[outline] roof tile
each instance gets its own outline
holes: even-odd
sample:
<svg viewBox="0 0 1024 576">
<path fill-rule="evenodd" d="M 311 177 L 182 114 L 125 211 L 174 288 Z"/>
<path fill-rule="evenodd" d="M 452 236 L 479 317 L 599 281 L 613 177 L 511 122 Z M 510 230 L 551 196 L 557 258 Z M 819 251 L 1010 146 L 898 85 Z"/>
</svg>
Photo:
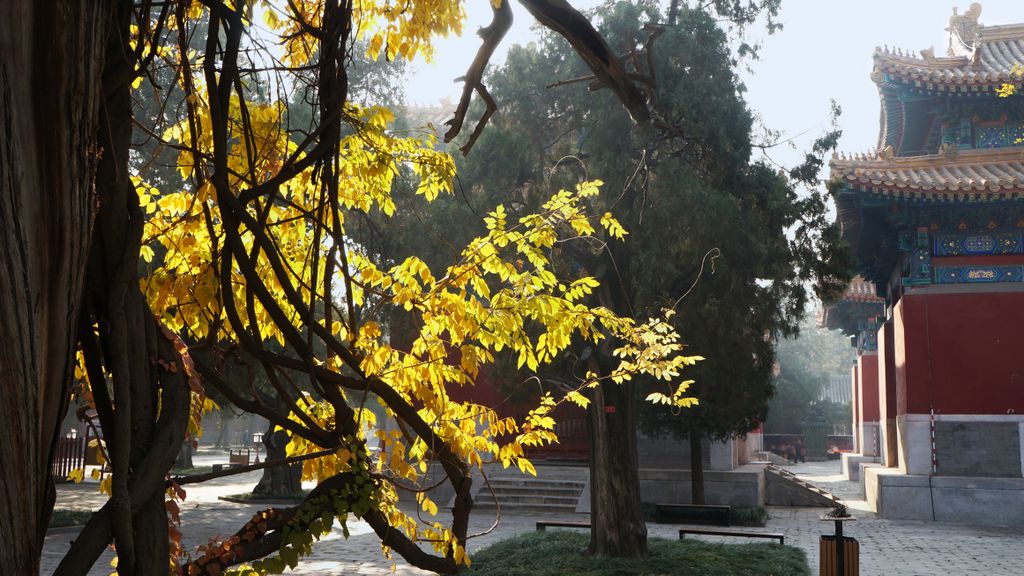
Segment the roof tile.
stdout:
<svg viewBox="0 0 1024 576">
<path fill-rule="evenodd" d="M 973 59 L 965 56 L 947 57 L 935 57 L 930 49 L 922 51 L 920 56 L 901 51 L 880 48 L 876 49 L 875 58 L 876 69 L 904 82 L 919 85 L 922 81 L 937 84 L 939 88 L 955 88 L 964 85 L 987 85 L 998 84 L 1017 79 L 1013 68 L 1024 63 L 1024 25 L 982 27 Z M 875 74 L 876 80 L 880 80 L 881 76 Z"/>
<path fill-rule="evenodd" d="M 1013 148 L 966 150 L 951 158 L 944 154 L 888 158 L 883 155 L 873 158 L 857 157 L 853 159 L 835 158 L 831 161 L 832 174 L 851 185 L 869 189 L 873 192 L 892 196 L 941 200 L 984 200 L 1011 197 L 1024 197 L 1024 148 Z"/>
</svg>

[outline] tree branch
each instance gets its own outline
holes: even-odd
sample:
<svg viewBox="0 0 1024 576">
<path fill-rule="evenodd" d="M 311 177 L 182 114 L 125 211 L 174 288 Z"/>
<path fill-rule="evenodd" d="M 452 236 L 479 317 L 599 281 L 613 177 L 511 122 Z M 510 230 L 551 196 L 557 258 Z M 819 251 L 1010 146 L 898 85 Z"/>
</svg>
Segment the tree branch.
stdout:
<svg viewBox="0 0 1024 576">
<path fill-rule="evenodd" d="M 632 81 L 619 59 L 611 50 L 601 35 L 583 15 L 565 0 L 518 0 L 541 24 L 564 37 L 593 72 L 598 79 L 613 92 L 627 110 L 634 121 L 640 124 L 650 123 L 651 115 L 647 101 L 642 91 Z"/>
<path fill-rule="evenodd" d="M 445 123 L 450 127 L 444 137 L 445 142 L 451 142 L 461 131 L 470 102 L 472 93 L 475 89 L 487 103 L 487 110 L 481 118 L 469 140 L 461 149 L 464 155 L 467 154 L 489 119 L 497 108 L 492 99 L 482 84 L 483 73 L 496 48 L 512 25 L 512 11 L 508 0 L 503 0 L 498 8 L 492 7 L 493 14 L 492 21 L 487 27 L 479 29 L 478 33 L 483 42 L 468 70 L 462 78 L 464 85 L 462 94 L 453 118 Z"/>
</svg>

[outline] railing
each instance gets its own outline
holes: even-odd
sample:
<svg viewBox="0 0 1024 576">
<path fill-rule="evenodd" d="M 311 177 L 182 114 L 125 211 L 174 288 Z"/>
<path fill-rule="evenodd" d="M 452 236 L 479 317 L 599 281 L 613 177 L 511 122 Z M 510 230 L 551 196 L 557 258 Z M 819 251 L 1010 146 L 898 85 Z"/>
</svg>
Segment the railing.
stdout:
<svg viewBox="0 0 1024 576">
<path fill-rule="evenodd" d="M 558 443 L 539 446 L 526 446 L 525 450 L 528 457 L 535 459 L 588 460 L 590 452 L 590 440 L 585 410 L 574 406 L 563 405 L 556 408 L 551 415 L 555 421 L 554 430 L 559 439 Z M 516 410 L 515 416 L 521 424 L 525 419 L 527 409 Z"/>
<path fill-rule="evenodd" d="M 73 470 L 85 467 L 86 437 L 63 437 L 58 440 L 51 463 L 52 474 L 55 482 L 66 482 L 70 481 L 69 475 Z"/>
</svg>

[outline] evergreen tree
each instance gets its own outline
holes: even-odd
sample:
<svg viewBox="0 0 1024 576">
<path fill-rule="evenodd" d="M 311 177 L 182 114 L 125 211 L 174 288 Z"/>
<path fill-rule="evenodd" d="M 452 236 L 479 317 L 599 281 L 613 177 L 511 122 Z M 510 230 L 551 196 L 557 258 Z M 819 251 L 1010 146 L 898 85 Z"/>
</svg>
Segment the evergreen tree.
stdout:
<svg viewBox="0 0 1024 576">
<path fill-rule="evenodd" d="M 563 266 L 599 276 L 609 290 L 596 296 L 600 303 L 620 313 L 641 315 L 671 307 L 691 352 L 706 358 L 686 375 L 696 381 L 690 389 L 701 404 L 686 410 L 654 406 L 644 409 L 643 428 L 652 433 L 691 437 L 695 502 L 703 499 L 699 438 L 725 439 L 744 434 L 762 423 L 772 388 L 775 343 L 780 336 L 795 334 L 812 291 L 829 298 L 846 284 L 849 263 L 834 226 L 828 224 L 825 194 L 816 187 L 823 156 L 834 146 L 838 133 L 828 133 L 817 142 L 803 164 L 787 174 L 753 158 L 752 115 L 743 98 L 729 38 L 712 13 L 675 5 L 675 22 L 666 26 L 655 3 L 620 3 L 600 8 L 601 33 L 619 53 L 632 54 L 653 85 L 650 97 L 655 120 L 649 128 L 636 128 L 608 90 L 587 91 L 592 80 L 558 37 L 548 36 L 538 43 L 511 49 L 506 65 L 487 80 L 501 110 L 459 171 L 474 200 L 484 205 L 500 201 L 529 212 L 545 190 L 592 177 L 606 182 L 594 209 L 614 213 L 630 232 L 628 243 L 619 242 L 609 235 L 594 242 L 560 247 Z M 625 439 L 616 470 L 628 469 L 635 460 L 629 410 L 635 399 L 619 390 L 605 400 L 617 416 L 592 408 L 591 421 L 621 420 L 626 426 L 611 433 Z M 638 504 L 638 495 L 625 488 L 633 481 L 616 477 L 605 495 L 594 481 L 595 549 L 600 550 L 600 517 L 608 509 Z M 600 421 L 595 428 L 592 478 L 601 476 Z M 641 529 L 621 520 L 630 513 L 619 513 L 620 541 Z M 665 392 L 650 385 L 634 395 Z M 655 41 L 646 40 L 652 27 L 659 32 Z M 589 350 L 578 350 L 576 358 L 588 357 Z M 552 78 L 565 80 L 550 88 Z M 801 185 L 813 186 L 798 194 Z"/>
</svg>

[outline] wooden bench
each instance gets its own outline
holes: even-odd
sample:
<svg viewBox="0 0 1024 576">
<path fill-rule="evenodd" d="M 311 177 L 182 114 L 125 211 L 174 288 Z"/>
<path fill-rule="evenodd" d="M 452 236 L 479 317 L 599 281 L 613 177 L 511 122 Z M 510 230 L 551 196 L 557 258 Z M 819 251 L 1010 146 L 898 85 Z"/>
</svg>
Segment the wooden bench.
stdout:
<svg viewBox="0 0 1024 576">
<path fill-rule="evenodd" d="M 230 467 L 247 466 L 251 463 L 251 453 L 249 449 L 241 449 L 237 450 L 229 450 L 229 459 L 228 463 Z"/>
<path fill-rule="evenodd" d="M 226 468 L 236 468 L 249 465 L 253 463 L 251 459 L 251 449 L 237 449 L 239 450 L 230 449 L 228 463 L 226 464 L 222 463 L 212 464 L 212 472 L 220 472 Z"/>
<path fill-rule="evenodd" d="M 655 523 L 690 523 L 721 526 L 730 526 L 731 507 L 722 505 L 669 504 L 661 503 L 655 503 Z"/>
<path fill-rule="evenodd" d="M 562 521 L 536 521 L 536 531 L 546 531 L 546 528 L 551 527 L 577 528 L 584 529 L 590 529 L 592 525 L 588 522 Z"/>
<path fill-rule="evenodd" d="M 778 540 L 780 545 L 784 545 L 784 534 L 780 533 L 775 533 L 752 531 L 730 530 L 702 528 L 683 528 L 679 530 L 679 538 L 684 539 L 685 534 L 706 535 L 743 537 L 750 538 L 762 538 Z"/>
</svg>

